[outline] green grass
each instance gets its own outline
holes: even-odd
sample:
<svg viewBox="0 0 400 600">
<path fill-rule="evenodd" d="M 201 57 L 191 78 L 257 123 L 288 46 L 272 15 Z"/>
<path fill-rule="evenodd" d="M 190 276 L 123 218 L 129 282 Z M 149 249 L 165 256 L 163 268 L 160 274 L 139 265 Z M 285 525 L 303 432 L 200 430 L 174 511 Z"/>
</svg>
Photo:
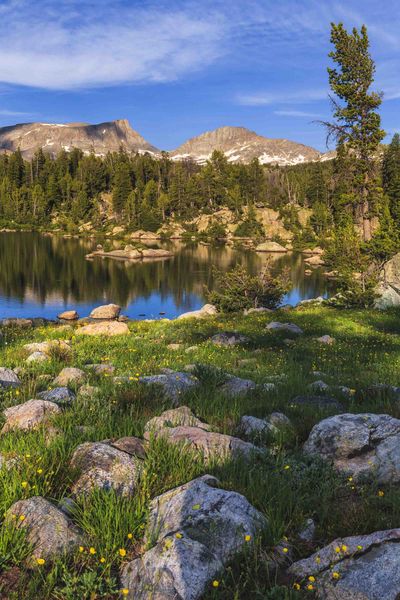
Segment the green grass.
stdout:
<svg viewBox="0 0 400 600">
<path fill-rule="evenodd" d="M 375 412 L 400 417 L 400 404 L 387 394 L 365 391 L 373 383 L 399 384 L 400 350 L 400 312 L 343 311 L 320 306 L 263 314 L 223 316 L 202 321 L 164 321 L 131 323 L 129 337 L 99 339 L 76 336 L 73 328 L 42 327 L 31 330 L 4 329 L 0 341 L 0 366 L 24 368 L 22 388 L 1 395 L 0 409 L 27 401 L 46 388 L 65 365 L 83 368 L 88 363 L 112 362 L 116 375 L 130 376 L 129 384 L 115 385 L 111 377 L 88 374 L 88 383 L 99 388 L 98 394 L 90 398 L 80 397 L 52 422 L 56 432 L 50 436 L 47 428 L 27 433 L 10 432 L 0 437 L 0 454 L 15 461 L 9 469 L 0 469 L 0 516 L 17 500 L 39 494 L 55 502 L 68 495 L 75 475 L 68 466 L 75 447 L 82 442 L 143 435 L 145 422 L 173 405 L 155 388 L 148 388 L 137 383 L 138 376 L 159 373 L 162 368 L 180 369 L 194 363 L 201 385 L 186 395 L 182 402 L 220 432 L 235 434 L 238 421 L 245 414 L 263 417 L 278 409 L 292 420 L 295 429 L 267 442 L 272 451 L 262 459 L 205 465 L 201 456 L 167 444 L 164 440 L 151 440 L 138 493 L 129 500 L 98 492 L 77 502 L 72 517 L 87 535 L 87 546 L 73 557 L 29 572 L 23 565 L 29 550 L 22 533 L 3 523 L 0 527 L 0 589 L 9 599 L 120 598 L 118 576 L 120 564 L 143 551 L 143 533 L 150 499 L 205 472 L 217 475 L 223 487 L 243 493 L 268 519 L 269 526 L 261 540 L 221 574 L 217 588 L 210 587 L 204 598 L 281 600 L 310 597 L 310 592 L 294 591 L 283 570 L 271 571 L 269 559 L 273 546 L 284 538 L 293 549 L 295 559 L 306 555 L 338 536 L 354 535 L 398 526 L 400 515 L 400 489 L 389 486 L 380 491 L 373 483 L 356 486 L 321 462 L 302 456 L 301 447 L 315 423 L 332 413 L 290 406 L 294 396 L 309 393 L 307 386 L 318 378 L 333 386 L 344 385 L 355 391 L 348 399 L 337 390 L 329 393 L 342 402 L 345 412 Z M 282 375 L 275 393 L 257 389 L 240 398 L 226 398 L 217 390 L 226 372 L 263 383 Z M 60 338 L 71 341 L 72 353 L 54 352 L 47 363 L 34 366 L 25 365 L 24 343 Z M 246 347 L 216 348 L 208 339 L 219 331 L 237 331 L 251 338 Z M 266 331 L 265 326 L 271 320 L 292 321 L 306 331 L 289 347 L 285 343 L 286 334 Z M 296 533 L 310 516 L 317 522 L 316 542 L 306 545 L 297 543 Z M 314 339 L 327 333 L 337 340 L 332 346 L 321 345 Z M 182 343 L 180 350 L 167 349 L 169 343 Z M 9 584 L 17 568 L 19 583 Z M 119 548 L 126 549 L 126 557 L 120 557 Z M 323 371 L 323 376 L 313 376 L 312 371 Z M 97 551 L 90 555 L 89 547 Z"/>
</svg>

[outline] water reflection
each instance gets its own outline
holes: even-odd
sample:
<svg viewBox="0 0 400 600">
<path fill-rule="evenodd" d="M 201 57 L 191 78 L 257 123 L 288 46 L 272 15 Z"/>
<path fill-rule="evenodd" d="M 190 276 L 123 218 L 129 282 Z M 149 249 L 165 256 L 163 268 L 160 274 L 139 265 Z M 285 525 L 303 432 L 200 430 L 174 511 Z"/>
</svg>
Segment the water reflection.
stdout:
<svg viewBox="0 0 400 600">
<path fill-rule="evenodd" d="M 204 287 L 213 288 L 212 266 L 227 270 L 239 263 L 244 265 L 251 273 L 257 273 L 268 260 L 273 260 L 273 269 L 277 272 L 288 265 L 294 289 L 285 300 L 293 304 L 302 299 L 328 294 L 330 285 L 318 270 L 308 277 L 304 277 L 304 264 L 301 255 L 259 255 L 249 251 L 240 251 L 224 246 L 210 246 L 172 242 L 167 245 L 176 253 L 172 259 L 154 262 L 128 262 L 97 258 L 89 262 L 84 256 L 95 248 L 94 240 L 67 239 L 57 236 L 45 236 L 35 233 L 1 233 L 0 238 L 0 317 L 13 316 L 41 316 L 52 318 L 62 309 L 75 308 L 83 315 L 87 314 L 93 306 L 107 302 L 114 302 L 123 306 L 125 314 L 134 317 L 144 314 L 148 317 L 164 312 L 169 317 L 200 307 L 205 301 Z"/>
</svg>

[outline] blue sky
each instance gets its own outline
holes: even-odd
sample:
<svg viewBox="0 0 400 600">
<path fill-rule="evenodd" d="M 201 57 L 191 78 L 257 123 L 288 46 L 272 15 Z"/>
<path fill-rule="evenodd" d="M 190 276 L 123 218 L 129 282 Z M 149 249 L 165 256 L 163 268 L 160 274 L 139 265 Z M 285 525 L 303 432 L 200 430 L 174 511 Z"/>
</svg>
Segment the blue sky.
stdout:
<svg viewBox="0 0 400 600">
<path fill-rule="evenodd" d="M 128 118 L 132 126 L 153 144 L 163 149 L 172 149 L 190 137 L 222 125 L 238 125 L 250 128 L 267 137 L 285 137 L 325 150 L 325 133 L 313 120 L 329 117 L 329 110 L 326 66 L 329 49 L 329 22 L 342 20 L 348 27 L 368 25 L 373 55 L 377 63 L 376 88 L 385 92 L 385 99 L 382 108 L 383 126 L 390 135 L 400 129 L 400 8 L 397 0 L 372 1 L 278 0 L 183 1 L 73 0 L 0 0 L 0 125 L 33 121 L 66 122 L 70 121 L 99 122 L 119 118 Z"/>
</svg>

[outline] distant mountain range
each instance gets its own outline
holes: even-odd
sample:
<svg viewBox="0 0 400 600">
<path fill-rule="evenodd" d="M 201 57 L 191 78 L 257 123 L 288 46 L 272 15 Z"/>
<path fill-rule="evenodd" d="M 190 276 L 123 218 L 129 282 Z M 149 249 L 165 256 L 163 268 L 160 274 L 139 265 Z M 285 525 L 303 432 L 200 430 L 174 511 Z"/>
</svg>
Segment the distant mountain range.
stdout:
<svg viewBox="0 0 400 600">
<path fill-rule="evenodd" d="M 53 124 L 47 123 L 27 123 L 0 128 L 0 152 L 13 152 L 19 148 L 25 158 L 30 159 L 39 147 L 54 156 L 63 149 L 67 151 L 78 148 L 87 153 L 93 152 L 98 155 L 104 155 L 109 151 L 118 151 L 121 146 L 130 152 L 149 153 L 155 156 L 161 156 L 161 151 L 147 141 L 129 125 L 128 120 L 123 119 L 94 125 L 83 123 Z M 247 163 L 256 157 L 263 164 L 291 165 L 333 158 L 331 153 L 323 154 L 311 147 L 285 139 L 272 139 L 261 136 L 243 127 L 230 127 L 226 126 L 190 139 L 169 154 L 172 160 L 181 160 L 190 159 L 200 164 L 205 163 L 215 149 L 223 151 L 230 163 Z"/>
</svg>

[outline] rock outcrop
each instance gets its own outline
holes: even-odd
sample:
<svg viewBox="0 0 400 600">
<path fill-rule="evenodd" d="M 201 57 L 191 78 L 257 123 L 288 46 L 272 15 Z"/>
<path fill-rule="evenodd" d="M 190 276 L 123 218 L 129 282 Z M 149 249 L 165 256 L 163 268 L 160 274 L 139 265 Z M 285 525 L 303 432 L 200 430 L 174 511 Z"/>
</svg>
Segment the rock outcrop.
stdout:
<svg viewBox="0 0 400 600">
<path fill-rule="evenodd" d="M 53 402 L 33 399 L 21 404 L 4 409 L 4 414 L 6 421 L 2 429 L 1 433 L 5 433 L 14 430 L 27 430 L 34 429 L 46 422 L 53 416 L 59 414 L 61 410 L 58 405 Z"/>
</svg>

